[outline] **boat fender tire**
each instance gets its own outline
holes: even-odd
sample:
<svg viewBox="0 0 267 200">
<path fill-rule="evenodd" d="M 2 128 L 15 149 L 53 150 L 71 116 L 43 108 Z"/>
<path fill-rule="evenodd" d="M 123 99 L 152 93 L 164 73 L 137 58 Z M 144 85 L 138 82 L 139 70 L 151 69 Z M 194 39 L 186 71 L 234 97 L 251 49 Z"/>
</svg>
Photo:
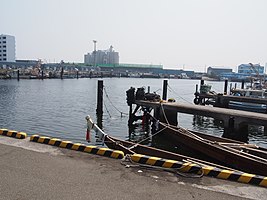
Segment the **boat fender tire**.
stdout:
<svg viewBox="0 0 267 200">
<path fill-rule="evenodd" d="M 200 103 L 200 99 L 199 98 L 195 98 L 194 100 L 194 104 L 198 105 Z"/>
</svg>

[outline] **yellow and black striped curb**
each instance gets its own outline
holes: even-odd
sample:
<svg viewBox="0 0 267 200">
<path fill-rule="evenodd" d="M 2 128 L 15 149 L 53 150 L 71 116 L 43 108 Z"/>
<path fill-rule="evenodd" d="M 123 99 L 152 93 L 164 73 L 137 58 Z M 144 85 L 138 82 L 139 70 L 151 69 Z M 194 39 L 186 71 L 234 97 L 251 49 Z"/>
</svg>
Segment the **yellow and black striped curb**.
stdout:
<svg viewBox="0 0 267 200">
<path fill-rule="evenodd" d="M 12 137 L 20 139 L 25 139 L 27 136 L 28 135 L 24 132 L 20 132 L 12 130 L 4 129 L 0 129 L 0 135 Z"/>
<path fill-rule="evenodd" d="M 178 169 L 183 172 L 191 172 L 198 173 L 202 172 L 207 176 L 215 177 L 217 178 L 245 183 L 267 187 L 267 177 L 246 173 L 241 172 L 237 171 L 225 170 L 215 167 L 207 166 L 201 166 L 193 163 L 177 161 L 164 159 L 156 157 L 152 157 L 139 154 L 132 154 L 131 157 L 132 161 L 137 162 L 142 164 L 146 164 L 154 166 L 169 168 L 174 168 Z"/>
<path fill-rule="evenodd" d="M 70 141 L 63 141 L 59 139 L 47 137 L 37 135 L 33 135 L 30 137 L 30 141 L 46 144 L 63 148 L 65 148 L 78 151 L 90 153 L 114 158 L 121 159 L 124 157 L 124 153 L 121 151 L 117 150 L 113 150 L 106 148 L 102 148 L 95 146 L 87 146 L 83 144 L 77 143 L 73 143 Z"/>
</svg>

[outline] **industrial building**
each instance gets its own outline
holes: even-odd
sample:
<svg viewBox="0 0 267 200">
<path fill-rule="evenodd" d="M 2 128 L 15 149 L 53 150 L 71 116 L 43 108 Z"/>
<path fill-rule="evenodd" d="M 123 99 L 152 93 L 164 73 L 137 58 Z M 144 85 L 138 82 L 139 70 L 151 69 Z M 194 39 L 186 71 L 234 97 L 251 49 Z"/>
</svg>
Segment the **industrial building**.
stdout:
<svg viewBox="0 0 267 200">
<path fill-rule="evenodd" d="M 86 53 L 88 54 L 84 55 L 84 63 L 89 65 L 96 66 L 102 64 L 119 64 L 119 53 L 115 51 L 114 52 L 113 46 L 109 46 L 111 47 L 107 50 L 95 50 L 91 53 Z"/>
</svg>

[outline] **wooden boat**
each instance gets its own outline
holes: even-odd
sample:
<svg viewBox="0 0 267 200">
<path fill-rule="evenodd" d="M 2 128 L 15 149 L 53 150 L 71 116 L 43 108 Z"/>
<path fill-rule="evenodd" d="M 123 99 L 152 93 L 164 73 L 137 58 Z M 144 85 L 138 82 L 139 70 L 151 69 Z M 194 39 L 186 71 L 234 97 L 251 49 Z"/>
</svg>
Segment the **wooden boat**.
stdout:
<svg viewBox="0 0 267 200">
<path fill-rule="evenodd" d="M 240 171 L 238 169 L 234 169 L 226 166 L 221 166 L 223 165 L 213 163 L 183 155 L 176 153 L 171 152 L 160 149 L 158 149 L 140 144 L 122 140 L 119 139 L 106 134 L 96 125 L 93 122 L 89 116 L 86 117 L 87 123 L 87 130 L 90 132 L 93 128 L 96 133 L 96 134 L 109 148 L 123 151 L 126 154 L 132 154 L 136 153 L 145 155 L 152 156 L 179 161 L 186 162 L 191 162 L 197 164 L 201 166 L 212 166 L 224 169 L 236 171 Z M 208 135 L 207 134 L 207 138 L 214 137 Z M 226 139 L 229 142 L 233 142 L 232 140 Z M 220 141 L 222 140 L 217 140 Z"/>
<path fill-rule="evenodd" d="M 178 127 L 171 126 L 160 122 L 160 125 L 166 129 L 163 134 L 168 139 L 183 145 L 199 153 L 200 153 L 208 158 L 212 158 L 216 162 L 223 163 L 227 166 L 236 169 L 249 173 L 267 176 L 267 149 L 254 145 L 217 137 L 194 132 Z"/>
</svg>

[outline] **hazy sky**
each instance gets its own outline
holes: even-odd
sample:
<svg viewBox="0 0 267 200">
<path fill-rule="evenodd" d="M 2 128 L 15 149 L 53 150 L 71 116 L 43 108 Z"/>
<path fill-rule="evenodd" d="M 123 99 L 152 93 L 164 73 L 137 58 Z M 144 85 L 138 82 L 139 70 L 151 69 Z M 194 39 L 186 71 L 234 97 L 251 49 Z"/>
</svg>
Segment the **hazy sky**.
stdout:
<svg viewBox="0 0 267 200">
<path fill-rule="evenodd" d="M 182 69 L 200 71 L 204 71 L 205 66 L 222 66 L 234 68 L 241 63 L 259 63 L 263 65 L 267 62 L 267 0 L 94 0 L 0 0 L 0 33 L 14 35 L 16 39 L 16 53 L 17 59 L 41 59 L 47 62 L 51 62 L 63 60 L 67 62 L 83 62 L 84 54 L 93 50 L 93 40 L 97 40 L 97 49 L 108 49 L 111 44 L 114 49 L 120 53 L 120 63 L 163 64 L 164 68 Z"/>
</svg>

